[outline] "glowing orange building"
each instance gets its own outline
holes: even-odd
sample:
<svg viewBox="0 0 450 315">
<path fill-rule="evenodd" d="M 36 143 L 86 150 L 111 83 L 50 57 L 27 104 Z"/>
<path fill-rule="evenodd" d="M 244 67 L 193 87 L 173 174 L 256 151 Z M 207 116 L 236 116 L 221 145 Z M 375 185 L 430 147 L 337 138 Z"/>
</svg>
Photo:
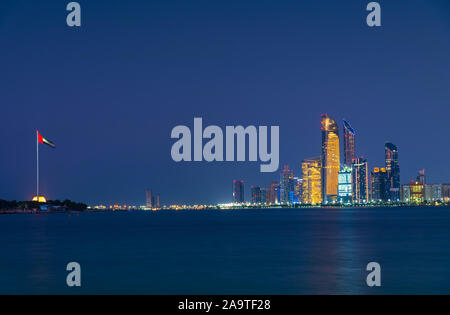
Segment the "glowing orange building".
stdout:
<svg viewBox="0 0 450 315">
<path fill-rule="evenodd" d="M 313 205 L 322 203 L 322 197 L 321 164 L 321 156 L 302 160 L 302 203 L 307 204 L 311 204 Z"/>
<path fill-rule="evenodd" d="M 326 114 L 323 114 L 321 120 L 322 142 L 322 192 L 323 202 L 326 203 L 337 201 L 338 179 L 338 174 L 340 170 L 339 134 L 338 126 L 334 120 Z"/>
</svg>

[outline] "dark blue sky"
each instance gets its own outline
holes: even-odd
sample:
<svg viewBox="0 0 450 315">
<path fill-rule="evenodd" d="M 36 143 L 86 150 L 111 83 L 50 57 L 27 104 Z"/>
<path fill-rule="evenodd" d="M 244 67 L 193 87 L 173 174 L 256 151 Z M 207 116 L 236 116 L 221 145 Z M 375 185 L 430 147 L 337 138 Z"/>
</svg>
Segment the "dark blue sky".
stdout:
<svg viewBox="0 0 450 315">
<path fill-rule="evenodd" d="M 367 0 L 325 1 L 174 0 L 142 1 L 79 1 L 82 8 L 82 28 L 69 28 L 66 24 L 66 1 L 27 1 L 13 0 L 0 3 L 0 95 L 2 148 L 0 156 L 0 199 L 30 199 L 35 189 L 35 128 L 57 144 L 56 150 L 41 146 L 41 189 L 51 199 L 72 199 L 89 203 L 144 203 L 146 187 L 162 194 L 162 202 L 230 202 L 232 178 L 245 179 L 247 198 L 250 184 L 263 185 L 280 177 L 278 173 L 259 173 L 259 163 L 210 163 L 204 162 L 174 163 L 170 155 L 172 127 L 181 124 L 192 126 L 194 117 L 203 117 L 204 124 L 231 125 L 280 125 L 280 164 L 288 163 L 299 175 L 301 159 L 320 154 L 320 114 L 326 112 L 337 120 L 347 119 L 357 131 L 357 154 L 367 157 L 371 167 L 384 164 L 384 141 L 391 141 L 399 147 L 402 184 L 414 177 L 418 169 L 425 168 L 430 182 L 450 182 L 449 156 L 450 108 L 450 1 L 425 0 L 381 1 L 383 27 L 374 29 L 365 25 Z"/>
</svg>

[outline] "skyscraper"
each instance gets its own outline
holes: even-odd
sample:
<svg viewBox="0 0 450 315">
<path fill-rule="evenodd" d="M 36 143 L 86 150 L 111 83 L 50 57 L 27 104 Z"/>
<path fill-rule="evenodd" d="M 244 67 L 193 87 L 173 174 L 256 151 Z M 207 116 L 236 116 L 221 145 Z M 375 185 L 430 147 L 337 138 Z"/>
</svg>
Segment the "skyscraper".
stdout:
<svg viewBox="0 0 450 315">
<path fill-rule="evenodd" d="M 262 201 L 261 187 L 257 186 L 251 186 L 251 203 L 255 204 L 256 203 L 261 203 Z"/>
<path fill-rule="evenodd" d="M 369 189 L 368 180 L 369 179 L 368 172 L 368 164 L 366 160 L 361 157 L 354 160 L 352 166 L 352 195 L 353 203 L 365 203 L 369 202 L 369 194 L 368 187 Z"/>
<path fill-rule="evenodd" d="M 323 202 L 326 203 L 332 202 L 337 200 L 338 179 L 338 175 L 340 168 L 339 137 L 338 126 L 334 120 L 325 114 L 323 114 L 321 120 L 322 142 L 322 190 Z"/>
<path fill-rule="evenodd" d="M 345 204 L 349 204 L 352 203 L 352 171 L 351 167 L 344 165 L 342 169 L 339 171 L 338 180 L 338 199 L 339 203 Z"/>
<path fill-rule="evenodd" d="M 290 194 L 294 192 L 294 187 L 293 172 L 289 167 L 288 165 L 284 165 L 283 171 L 281 172 L 280 177 L 280 198 L 281 203 L 290 203 Z"/>
<path fill-rule="evenodd" d="M 355 134 L 356 134 L 354 130 L 347 121 L 343 120 L 344 138 L 344 165 L 349 166 L 351 166 L 355 157 Z"/>
<path fill-rule="evenodd" d="M 154 204 L 153 200 L 152 191 L 151 189 L 147 189 L 146 192 L 146 207 L 149 208 L 153 208 L 153 202 Z"/>
<path fill-rule="evenodd" d="M 302 160 L 302 203 L 307 204 L 311 204 L 313 205 L 322 203 L 322 185 L 321 176 L 322 172 L 321 161 L 321 156 L 311 158 Z"/>
<path fill-rule="evenodd" d="M 389 199 L 393 202 L 400 202 L 400 170 L 398 156 L 398 150 L 396 146 L 389 142 L 385 142 L 385 166 L 387 173 L 388 183 Z"/>
<path fill-rule="evenodd" d="M 279 187 L 280 186 L 278 182 L 273 181 L 271 182 L 270 183 L 270 187 L 267 192 L 266 201 L 266 202 L 270 204 L 274 204 L 278 203 L 278 198 L 277 198 Z"/>
<path fill-rule="evenodd" d="M 384 202 L 388 201 L 389 197 L 389 183 L 386 168 L 375 167 L 371 173 L 371 182 L 372 194 L 371 198 L 372 202 Z"/>
<path fill-rule="evenodd" d="M 161 201 L 160 194 L 157 194 L 156 199 L 156 206 L 157 208 L 161 208 Z"/>
<path fill-rule="evenodd" d="M 233 202 L 236 203 L 243 203 L 244 201 L 244 182 L 241 180 L 233 180 Z"/>
</svg>

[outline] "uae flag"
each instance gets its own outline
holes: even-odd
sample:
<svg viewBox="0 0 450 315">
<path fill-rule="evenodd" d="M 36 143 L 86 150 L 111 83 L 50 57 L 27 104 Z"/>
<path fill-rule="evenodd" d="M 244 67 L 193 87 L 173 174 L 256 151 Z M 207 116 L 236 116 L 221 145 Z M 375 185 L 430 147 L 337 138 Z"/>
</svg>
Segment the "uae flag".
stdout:
<svg viewBox="0 0 450 315">
<path fill-rule="evenodd" d="M 39 132 L 40 131 L 37 131 L 38 141 L 39 143 L 46 144 L 53 148 L 55 148 L 55 144 L 41 135 Z"/>
</svg>

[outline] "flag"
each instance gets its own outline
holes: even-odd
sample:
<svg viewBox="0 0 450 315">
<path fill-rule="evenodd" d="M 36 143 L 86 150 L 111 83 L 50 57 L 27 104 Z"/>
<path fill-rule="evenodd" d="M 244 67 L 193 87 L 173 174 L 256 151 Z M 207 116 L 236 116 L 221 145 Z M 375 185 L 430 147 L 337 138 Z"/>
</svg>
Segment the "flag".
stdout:
<svg viewBox="0 0 450 315">
<path fill-rule="evenodd" d="M 43 137 L 39 132 L 40 131 L 37 131 L 38 141 L 39 143 L 46 144 L 53 148 L 55 148 L 55 144 L 49 140 Z"/>
</svg>

